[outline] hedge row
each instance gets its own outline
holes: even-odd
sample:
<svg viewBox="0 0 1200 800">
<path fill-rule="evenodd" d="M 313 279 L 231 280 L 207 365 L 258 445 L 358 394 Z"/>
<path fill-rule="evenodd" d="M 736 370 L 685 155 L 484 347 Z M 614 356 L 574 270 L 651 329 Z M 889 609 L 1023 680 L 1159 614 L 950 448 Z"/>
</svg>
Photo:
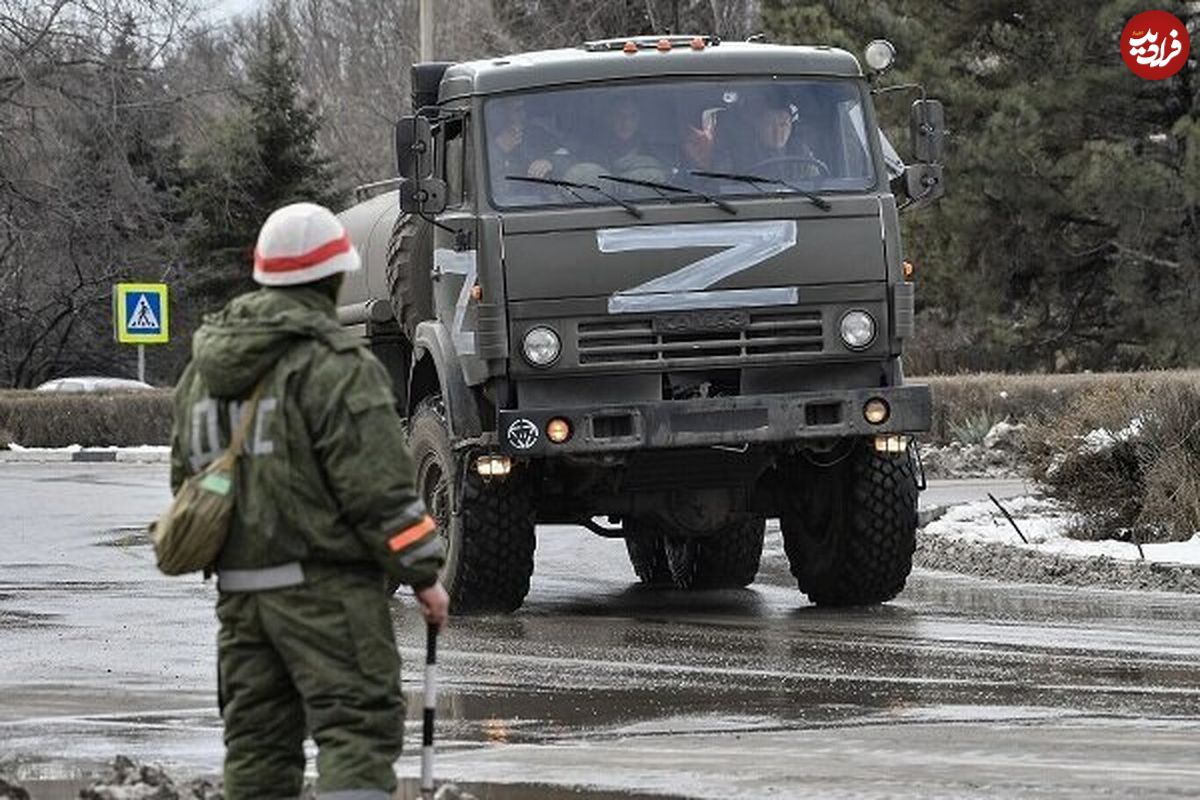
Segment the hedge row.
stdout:
<svg viewBox="0 0 1200 800">
<path fill-rule="evenodd" d="M 976 374 L 910 379 L 915 383 L 929 383 L 933 401 L 933 426 L 926 439 L 936 445 L 956 441 L 979 444 L 993 424 L 1004 420 L 1029 424 L 1053 424 L 1077 408 L 1084 398 L 1101 393 L 1115 397 L 1139 397 L 1165 387 L 1200 388 L 1200 370 L 1127 373 L 1048 374 Z"/>
<path fill-rule="evenodd" d="M 1045 424 L 1057 419 L 1086 395 L 1103 390 L 1122 396 L 1138 395 L 1161 386 L 1200 386 L 1200 371 L 1050 375 L 975 374 L 911 379 L 930 384 L 933 397 L 933 427 L 926 440 L 940 444 L 956 440 L 968 443 L 981 441 L 992 425 L 1001 420 Z M 166 444 L 171 424 L 170 389 L 143 392 L 100 394 L 64 394 L 11 391 L 0 391 L 0 448 L 13 441 L 26 446 L 63 446 L 76 443 L 84 446 Z"/>
<path fill-rule="evenodd" d="M 100 393 L 64 393 L 21 391 L 0 391 L 0 448 L 13 442 L 30 447 L 58 447 L 76 444 L 87 446 L 133 446 L 147 444 L 165 444 L 169 442 L 172 416 L 170 389 L 148 391 Z"/>
</svg>

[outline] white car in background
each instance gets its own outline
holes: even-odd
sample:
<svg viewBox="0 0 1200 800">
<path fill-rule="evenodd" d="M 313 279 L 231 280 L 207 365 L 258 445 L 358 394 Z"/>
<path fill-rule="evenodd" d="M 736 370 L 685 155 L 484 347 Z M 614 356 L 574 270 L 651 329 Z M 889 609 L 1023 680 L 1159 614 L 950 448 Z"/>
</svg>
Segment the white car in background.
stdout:
<svg viewBox="0 0 1200 800">
<path fill-rule="evenodd" d="M 36 391 L 51 392 L 112 392 L 149 390 L 155 388 L 144 382 L 131 379 L 95 376 L 59 377 L 36 386 Z"/>
</svg>

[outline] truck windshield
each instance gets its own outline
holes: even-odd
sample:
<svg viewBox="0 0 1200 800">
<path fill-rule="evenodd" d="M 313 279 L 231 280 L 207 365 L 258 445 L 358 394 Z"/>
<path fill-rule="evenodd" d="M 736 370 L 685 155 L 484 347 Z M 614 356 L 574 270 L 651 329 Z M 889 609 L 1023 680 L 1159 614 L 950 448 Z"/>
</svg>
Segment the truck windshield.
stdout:
<svg viewBox="0 0 1200 800">
<path fill-rule="evenodd" d="M 553 183 L 522 181 L 519 177 L 551 179 L 602 186 L 608 192 L 639 204 L 664 199 L 652 187 L 607 179 L 603 175 L 677 185 L 713 196 L 736 196 L 801 189 L 810 193 L 868 190 L 876 185 L 874 163 L 864 124 L 863 94 L 857 83 L 845 80 L 764 78 L 744 80 L 701 80 L 613 85 L 503 95 L 486 100 L 484 122 L 492 199 L 498 207 L 598 204 L 607 202 L 602 196 L 572 193 Z M 764 176 L 782 181 L 762 186 L 700 174 L 705 172 Z"/>
</svg>

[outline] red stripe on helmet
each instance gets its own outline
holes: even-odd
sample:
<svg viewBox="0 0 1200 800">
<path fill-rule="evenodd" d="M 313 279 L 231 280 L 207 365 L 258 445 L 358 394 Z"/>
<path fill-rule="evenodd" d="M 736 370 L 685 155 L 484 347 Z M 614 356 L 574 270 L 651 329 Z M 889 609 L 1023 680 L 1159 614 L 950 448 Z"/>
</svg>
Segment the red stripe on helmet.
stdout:
<svg viewBox="0 0 1200 800">
<path fill-rule="evenodd" d="M 293 256 L 265 258 L 259 251 L 255 251 L 255 268 L 264 272 L 281 272 L 304 269 L 325 261 L 333 257 L 351 251 L 351 241 L 346 233 L 340 237 L 305 253 Z"/>
</svg>

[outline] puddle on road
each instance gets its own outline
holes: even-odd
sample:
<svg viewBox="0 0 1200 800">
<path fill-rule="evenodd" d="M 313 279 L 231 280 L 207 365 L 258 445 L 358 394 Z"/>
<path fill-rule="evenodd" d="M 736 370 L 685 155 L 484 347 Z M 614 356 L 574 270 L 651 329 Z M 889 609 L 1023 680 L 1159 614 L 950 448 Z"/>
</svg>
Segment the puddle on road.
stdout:
<svg viewBox="0 0 1200 800">
<path fill-rule="evenodd" d="M 16 609 L 0 609 L 0 630 L 9 630 L 21 628 L 30 629 L 42 629 L 52 627 L 61 615 Z"/>
<path fill-rule="evenodd" d="M 473 795 L 479 800 L 553 800 L 557 798 L 577 798 L 581 800 L 679 800 L 679 796 L 635 793 L 618 793 L 580 788 L 534 784 L 474 784 L 465 783 L 456 785 Z M 67 781 L 35 781 L 23 784 L 33 800 L 77 800 L 80 791 L 89 784 Z M 421 797 L 418 786 L 414 783 L 398 794 L 399 800 L 416 800 Z"/>
<path fill-rule="evenodd" d="M 669 795 L 605 791 L 575 787 L 554 786 L 542 784 L 489 784 L 455 783 L 459 788 L 473 795 L 480 800 L 540 800 L 558 798 L 579 798 L 579 800 L 628 800 L 632 798 L 648 800 L 680 800 L 679 796 Z M 404 781 L 401 786 L 400 797 L 404 800 L 420 798 L 418 781 Z"/>
<path fill-rule="evenodd" d="M 152 542 L 148 529 L 143 525 L 123 526 L 102 531 L 97 534 L 101 538 L 95 543 L 97 546 L 116 547 L 149 546 Z"/>
<path fill-rule="evenodd" d="M 462 782 L 453 785 L 480 800 L 552 800 L 556 798 L 576 798 L 580 800 L 681 800 L 680 796 L 634 792 L 619 792 L 576 787 L 529 783 L 496 784 Z M 82 771 L 71 777 L 47 777 L 23 778 L 19 768 L 9 773 L 16 776 L 16 782 L 28 791 L 32 800 L 77 800 L 80 791 L 92 785 L 95 778 Z M 421 796 L 418 781 L 414 779 L 401 780 L 395 797 L 399 800 L 419 800 Z M 190 796 L 186 782 L 178 785 L 179 794 L 166 791 L 157 792 L 152 796 L 158 800 L 184 800 Z M 132 787 L 120 787 L 128 793 Z"/>
</svg>

